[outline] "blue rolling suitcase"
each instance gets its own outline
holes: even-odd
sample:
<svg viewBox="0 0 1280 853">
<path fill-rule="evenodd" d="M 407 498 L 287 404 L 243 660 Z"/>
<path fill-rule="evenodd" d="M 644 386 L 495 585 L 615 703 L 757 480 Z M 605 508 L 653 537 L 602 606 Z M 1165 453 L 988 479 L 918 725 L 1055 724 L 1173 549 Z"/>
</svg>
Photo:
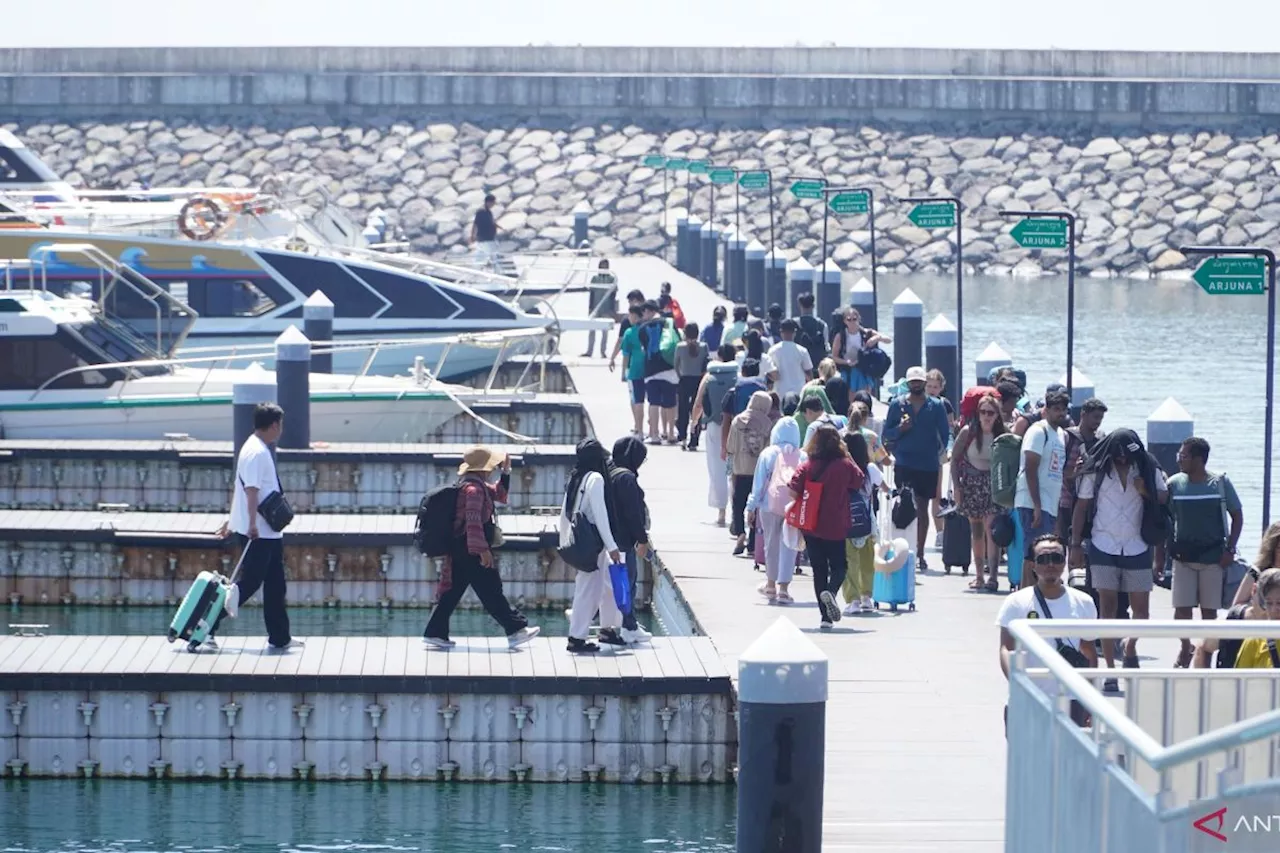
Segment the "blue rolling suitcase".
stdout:
<svg viewBox="0 0 1280 853">
<path fill-rule="evenodd" d="M 186 642 L 188 651 L 194 653 L 205 643 L 224 610 L 234 617 L 238 606 L 238 591 L 234 585 L 245 556 L 252 545 L 251 540 L 243 550 L 230 579 L 217 572 L 200 572 L 180 604 L 169 626 L 167 638 L 170 643 L 180 639 Z"/>
<path fill-rule="evenodd" d="M 909 611 L 915 611 L 915 576 L 916 558 L 913 550 L 898 571 L 890 573 L 877 571 L 874 577 L 872 595 L 877 610 L 883 604 L 887 604 L 892 612 L 896 612 L 899 606 L 906 604 Z"/>
</svg>

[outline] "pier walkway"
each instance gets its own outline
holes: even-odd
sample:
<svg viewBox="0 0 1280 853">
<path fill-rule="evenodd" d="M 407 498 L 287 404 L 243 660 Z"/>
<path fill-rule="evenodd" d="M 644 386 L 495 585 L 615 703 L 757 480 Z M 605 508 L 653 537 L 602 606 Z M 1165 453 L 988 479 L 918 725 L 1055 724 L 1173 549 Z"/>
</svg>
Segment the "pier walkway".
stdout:
<svg viewBox="0 0 1280 853">
<path fill-rule="evenodd" d="M 639 476 L 648 498 L 656 547 L 699 625 L 710 635 L 727 668 L 736 678 L 738 657 L 777 616 L 786 615 L 830 657 L 830 700 L 828 704 L 824 850 L 979 853 L 1002 849 L 1004 831 L 1006 746 L 1001 718 L 1008 691 L 997 662 L 998 634 L 993 622 L 1004 597 L 968 591 L 969 576 L 932 570 L 918 578 L 917 611 L 846 617 L 829 632 L 818 631 L 819 617 L 808 574 L 793 581 L 796 604 L 786 608 L 768 605 L 754 590 L 764 575 L 753 571 L 750 559 L 732 557 L 728 531 L 714 525 L 715 512 L 706 505 L 707 478 L 703 454 L 652 446 Z M 626 387 L 601 359 L 580 359 L 585 336 L 573 335 L 560 346 L 597 434 L 606 446 L 631 428 Z M 714 306 L 729 301 L 657 258 L 625 257 L 611 260 L 622 294 L 635 287 L 656 298 L 661 283 L 668 280 L 689 321 L 707 323 Z M 1147 641 L 1141 656 L 1170 664 L 1176 646 L 1171 642 Z M 1157 588 L 1152 597 L 1152 615 L 1171 613 L 1168 591 Z M 882 284 L 881 305 L 892 301 Z"/>
</svg>

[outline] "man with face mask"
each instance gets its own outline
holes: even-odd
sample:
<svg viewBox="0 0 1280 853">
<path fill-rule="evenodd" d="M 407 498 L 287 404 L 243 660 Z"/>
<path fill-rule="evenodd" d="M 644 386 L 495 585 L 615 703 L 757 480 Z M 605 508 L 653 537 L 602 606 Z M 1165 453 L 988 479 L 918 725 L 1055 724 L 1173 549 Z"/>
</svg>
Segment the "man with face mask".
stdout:
<svg viewBox="0 0 1280 853">
<path fill-rule="evenodd" d="M 894 480 L 896 487 L 912 489 L 916 507 L 926 507 L 935 496 L 942 459 L 950 438 L 949 419 L 943 403 L 926 392 L 927 377 L 923 367 L 913 366 L 905 373 L 908 394 L 898 397 L 889 405 L 882 437 L 895 457 Z M 929 526 L 927 515 L 922 512 L 917 527 L 916 558 L 919 571 L 927 569 L 924 553 Z"/>
</svg>

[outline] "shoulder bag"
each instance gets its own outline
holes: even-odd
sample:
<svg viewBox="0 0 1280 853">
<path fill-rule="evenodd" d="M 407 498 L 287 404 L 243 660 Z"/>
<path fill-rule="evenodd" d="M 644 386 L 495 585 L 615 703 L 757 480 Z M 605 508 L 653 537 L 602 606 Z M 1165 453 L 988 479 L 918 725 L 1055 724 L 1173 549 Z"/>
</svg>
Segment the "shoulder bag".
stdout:
<svg viewBox="0 0 1280 853">
<path fill-rule="evenodd" d="M 823 492 L 823 484 L 816 479 L 806 476 L 800 495 L 788 505 L 785 515 L 786 521 L 794 527 L 804 533 L 811 533 L 816 529 L 818 522 L 818 514 Z"/>
<path fill-rule="evenodd" d="M 277 489 L 259 502 L 257 512 L 275 532 L 281 532 L 291 523 L 296 515 L 284 494 L 278 473 L 273 464 L 277 479 Z M 238 476 L 242 489 L 246 488 L 243 478 Z"/>
<path fill-rule="evenodd" d="M 596 526 L 581 510 L 582 499 L 585 495 L 586 477 L 580 488 L 569 515 L 570 523 L 570 542 L 556 550 L 564 562 L 579 571 L 593 572 L 599 569 L 598 559 L 605 546 Z"/>
<path fill-rule="evenodd" d="M 1064 642 L 1059 638 L 1055 638 L 1055 643 L 1058 653 L 1075 668 L 1091 668 L 1091 664 L 1079 649 Z M 1035 596 L 1047 619 L 1054 618 L 1039 586 L 1034 586 Z"/>
</svg>

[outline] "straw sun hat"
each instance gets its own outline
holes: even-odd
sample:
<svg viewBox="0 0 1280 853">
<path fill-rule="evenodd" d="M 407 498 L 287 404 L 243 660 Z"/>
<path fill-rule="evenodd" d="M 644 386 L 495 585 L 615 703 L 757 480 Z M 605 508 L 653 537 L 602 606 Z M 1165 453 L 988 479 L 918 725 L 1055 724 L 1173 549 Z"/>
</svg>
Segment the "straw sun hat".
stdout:
<svg viewBox="0 0 1280 853">
<path fill-rule="evenodd" d="M 506 453 L 488 447 L 478 446 L 469 450 L 464 454 L 463 461 L 458 470 L 459 475 L 470 473 L 490 473 L 504 461 Z"/>
</svg>

